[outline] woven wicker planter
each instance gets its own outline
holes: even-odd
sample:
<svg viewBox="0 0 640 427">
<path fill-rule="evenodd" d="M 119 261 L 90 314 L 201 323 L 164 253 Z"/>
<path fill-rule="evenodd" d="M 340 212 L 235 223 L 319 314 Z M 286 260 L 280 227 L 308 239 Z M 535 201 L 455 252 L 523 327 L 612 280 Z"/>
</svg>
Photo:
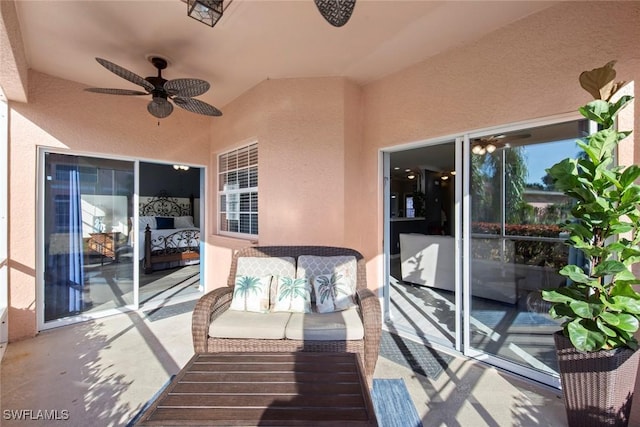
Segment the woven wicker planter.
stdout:
<svg viewBox="0 0 640 427">
<path fill-rule="evenodd" d="M 554 336 L 568 423 L 569 427 L 628 426 L 630 412 L 634 391 L 640 352 L 627 349 L 620 349 L 588 353 L 578 352 L 569 340 L 560 332 L 556 332 Z"/>
</svg>

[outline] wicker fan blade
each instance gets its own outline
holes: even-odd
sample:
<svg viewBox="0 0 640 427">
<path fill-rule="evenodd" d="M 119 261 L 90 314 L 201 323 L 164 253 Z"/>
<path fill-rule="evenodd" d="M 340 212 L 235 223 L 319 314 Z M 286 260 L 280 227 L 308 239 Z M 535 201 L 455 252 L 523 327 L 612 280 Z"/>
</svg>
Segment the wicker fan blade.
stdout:
<svg viewBox="0 0 640 427">
<path fill-rule="evenodd" d="M 104 94 L 119 95 L 148 95 L 148 93 L 146 92 L 132 90 L 124 89 L 100 88 L 86 88 L 85 91 Z"/>
<path fill-rule="evenodd" d="M 166 99 L 157 97 L 150 101 L 147 107 L 148 112 L 157 118 L 164 118 L 170 115 L 173 111 L 173 107 L 170 102 Z"/>
<path fill-rule="evenodd" d="M 201 95 L 208 91 L 211 85 L 206 81 L 198 79 L 186 78 L 176 79 L 168 81 L 163 85 L 168 94 L 183 97 L 193 97 Z"/>
<path fill-rule="evenodd" d="M 221 116 L 222 112 L 216 108 L 206 103 L 196 99 L 176 96 L 173 100 L 177 106 L 189 111 L 200 114 L 211 116 Z"/>
<path fill-rule="evenodd" d="M 340 27 L 346 24 L 351 17 L 355 4 L 355 0 L 315 0 L 315 3 L 319 11 L 326 20 L 332 25 L 336 27 Z"/>
<path fill-rule="evenodd" d="M 96 58 L 97 62 L 98 62 L 107 69 L 117 75 L 133 83 L 143 87 L 145 89 L 150 92 L 155 89 L 154 85 L 138 75 L 111 62 L 107 60 L 100 58 Z"/>
</svg>

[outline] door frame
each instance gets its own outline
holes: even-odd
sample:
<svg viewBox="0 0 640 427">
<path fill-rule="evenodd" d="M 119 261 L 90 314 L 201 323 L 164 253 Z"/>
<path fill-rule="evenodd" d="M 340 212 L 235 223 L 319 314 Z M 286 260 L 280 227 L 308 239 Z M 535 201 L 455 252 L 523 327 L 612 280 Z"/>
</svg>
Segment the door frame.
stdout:
<svg viewBox="0 0 640 427">
<path fill-rule="evenodd" d="M 382 199 L 384 204 L 383 213 L 383 257 L 384 263 L 383 274 L 383 312 L 385 321 L 393 321 L 390 306 L 390 283 L 389 279 L 390 241 L 390 190 L 390 174 L 389 161 L 391 153 L 424 147 L 434 146 L 455 140 L 456 147 L 455 151 L 456 155 L 455 222 L 453 230 L 455 242 L 455 270 L 456 277 L 455 282 L 455 344 L 449 348 L 438 343 L 432 343 L 433 347 L 455 352 L 460 355 L 481 361 L 539 383 L 560 389 L 559 376 L 549 374 L 481 351 L 471 347 L 470 315 L 463 313 L 471 313 L 471 292 L 470 261 L 471 225 L 465 218 L 470 218 L 470 187 L 471 139 L 488 135 L 517 131 L 532 127 L 537 127 L 584 119 L 578 112 L 571 112 L 551 116 L 457 133 L 449 136 L 417 141 L 410 143 L 380 149 L 379 154 L 383 163 L 382 178 Z"/>
<path fill-rule="evenodd" d="M 102 153 L 67 150 L 45 146 L 38 146 L 37 150 L 36 217 L 36 272 L 35 276 L 36 292 L 36 324 L 38 332 L 46 330 L 121 313 L 140 310 L 139 301 L 139 263 L 134 261 L 139 259 L 139 251 L 142 250 L 141 244 L 137 244 L 134 249 L 133 276 L 133 303 L 120 307 L 66 317 L 45 322 L 44 317 L 44 268 L 45 262 L 44 245 L 45 191 L 44 184 L 45 174 L 45 154 L 50 153 L 124 161 L 133 163 L 134 177 L 134 187 L 133 200 L 134 206 L 139 206 L 140 163 L 144 162 L 170 165 L 175 163 L 186 164 L 200 169 L 200 235 L 205 237 L 205 207 L 204 198 L 207 193 L 207 166 L 182 162 L 171 162 L 163 160 L 145 159 Z M 206 280 L 207 268 L 202 261 L 206 259 L 204 243 L 201 239 L 201 284 Z M 139 214 L 138 209 L 134 209 L 134 222 L 132 232 L 138 235 L 139 221 Z M 161 305 L 166 305 L 165 301 L 161 304 L 146 304 L 142 306 L 145 310 L 154 308 Z M 181 302 L 185 298 L 176 298 L 174 302 Z M 198 291 L 203 292 L 202 288 Z"/>
<path fill-rule="evenodd" d="M 382 166 L 383 227 L 383 266 L 382 270 L 383 285 L 382 289 L 383 297 L 383 318 L 385 322 L 393 321 L 393 316 L 391 311 L 390 290 L 390 234 L 390 198 L 391 194 L 390 187 L 391 176 L 390 163 L 390 157 L 392 153 L 418 148 L 433 147 L 446 144 L 455 144 L 456 155 L 455 162 L 455 167 L 459 175 L 462 165 L 462 156 L 457 154 L 463 145 L 463 141 L 459 134 L 427 140 L 422 140 L 397 146 L 384 148 L 378 151 Z M 462 215 L 461 208 L 461 181 L 456 174 L 454 194 L 454 216 L 455 223 L 451 233 L 454 240 L 455 256 L 454 263 L 456 288 L 455 297 L 454 321 L 455 327 L 453 345 L 448 345 L 440 341 L 430 343 L 435 348 L 440 348 L 446 351 L 462 352 L 463 344 L 463 338 L 461 325 L 462 319 L 462 299 L 461 292 L 457 292 L 458 284 L 462 279 L 461 272 L 460 254 L 461 248 L 460 219 Z"/>
</svg>

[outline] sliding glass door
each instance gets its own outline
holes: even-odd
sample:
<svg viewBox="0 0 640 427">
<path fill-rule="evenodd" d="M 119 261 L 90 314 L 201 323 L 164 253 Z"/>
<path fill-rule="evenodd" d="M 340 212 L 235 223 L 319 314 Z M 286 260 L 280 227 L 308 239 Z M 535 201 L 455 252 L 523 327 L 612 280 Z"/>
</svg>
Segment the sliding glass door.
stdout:
<svg viewBox="0 0 640 427">
<path fill-rule="evenodd" d="M 415 336 L 420 342 L 458 349 L 463 353 L 558 388 L 557 364 L 552 333 L 560 329 L 560 323 L 548 315 L 549 304 L 542 300 L 541 290 L 565 286 L 566 280 L 556 272 L 568 263 L 579 263 L 579 254 L 571 252 L 564 243 L 566 238 L 559 225 L 570 217 L 570 201 L 555 188 L 545 170 L 563 158 L 576 156 L 579 150 L 575 141 L 588 133 L 588 122 L 584 120 L 549 121 L 536 126 L 513 127 L 462 136 L 454 141 L 435 141 L 418 148 L 391 151 L 384 154 L 388 185 L 385 190 L 386 232 L 389 280 L 387 291 L 386 317 L 391 331 Z"/>
<path fill-rule="evenodd" d="M 388 291 L 389 299 L 386 316 L 392 320 L 392 331 L 418 336 L 426 343 L 459 348 L 459 332 L 460 294 L 456 286 L 459 261 L 456 242 L 458 238 L 456 189 L 459 184 L 456 163 L 456 151 L 461 145 L 452 140 L 445 140 L 419 148 L 388 153 L 386 161 L 388 171 L 388 192 L 387 226 L 389 286 Z"/>
<path fill-rule="evenodd" d="M 129 218 L 133 217 L 134 175 L 134 162 L 44 152 L 44 323 L 79 315 L 89 312 L 120 308 L 134 303 L 133 250 L 128 237 L 132 227 Z"/>
<path fill-rule="evenodd" d="M 481 354 L 493 357 L 494 363 L 518 371 L 532 378 L 543 381 L 557 376 L 557 365 L 552 333 L 559 329 L 560 322 L 548 316 L 549 305 L 541 299 L 541 290 L 565 285 L 565 279 L 556 272 L 568 262 L 570 254 L 559 223 L 570 217 L 570 200 L 556 190 L 545 170 L 563 158 L 576 156 L 579 150 L 575 142 L 586 132 L 587 121 L 574 121 L 550 125 L 470 138 L 469 187 L 470 202 L 469 247 L 469 331 L 466 351 L 471 355 Z"/>
</svg>

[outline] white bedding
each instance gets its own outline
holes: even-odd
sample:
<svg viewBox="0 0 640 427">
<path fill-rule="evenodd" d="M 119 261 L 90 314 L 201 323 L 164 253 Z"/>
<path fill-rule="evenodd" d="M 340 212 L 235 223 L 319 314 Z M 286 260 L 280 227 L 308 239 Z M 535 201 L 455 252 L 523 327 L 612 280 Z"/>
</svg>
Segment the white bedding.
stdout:
<svg viewBox="0 0 640 427">
<path fill-rule="evenodd" d="M 190 230 L 198 233 L 197 235 L 199 236 L 199 229 L 191 227 L 192 228 L 165 229 L 151 229 L 152 249 L 154 245 L 154 241 L 160 237 L 165 237 L 177 232 L 182 231 L 186 231 Z M 142 260 L 144 259 L 144 251 L 145 233 L 142 229 L 139 234 L 139 259 Z M 183 240 L 178 240 L 173 242 L 179 247 L 188 247 L 189 245 L 194 246 L 194 241 L 192 238 L 191 242 Z"/>
</svg>

